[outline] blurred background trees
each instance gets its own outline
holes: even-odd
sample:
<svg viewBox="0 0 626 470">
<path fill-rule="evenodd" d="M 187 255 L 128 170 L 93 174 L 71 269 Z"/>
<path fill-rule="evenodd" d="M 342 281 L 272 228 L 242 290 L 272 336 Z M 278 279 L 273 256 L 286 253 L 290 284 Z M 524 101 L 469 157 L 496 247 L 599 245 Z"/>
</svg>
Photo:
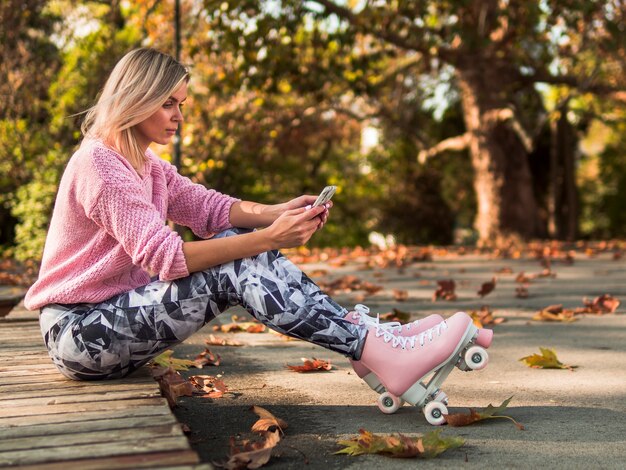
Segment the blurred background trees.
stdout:
<svg viewBox="0 0 626 470">
<path fill-rule="evenodd" d="M 620 209 L 626 189 L 625 151 L 626 55 L 626 8 L 623 1 L 567 1 L 554 2 L 501 0 L 425 1 L 256 0 L 224 1 L 181 0 L 181 60 L 191 66 L 192 80 L 183 130 L 181 172 L 200 183 L 243 198 L 276 203 L 303 192 L 315 193 L 326 184 L 339 185 L 331 223 L 312 242 L 321 245 L 364 245 L 372 231 L 393 234 L 399 242 L 411 244 L 473 242 L 487 245 L 537 237 L 573 240 L 582 237 L 620 237 L 626 234 L 626 217 Z M 80 113 L 90 107 L 114 63 L 129 49 L 147 45 L 174 54 L 174 0 L 106 1 L 48 0 L 5 0 L 0 7 L 0 169 L 0 243 L 5 251 L 25 259 L 39 258 L 60 174 L 79 141 Z M 164 158 L 171 158 L 171 148 L 157 148 Z"/>
</svg>

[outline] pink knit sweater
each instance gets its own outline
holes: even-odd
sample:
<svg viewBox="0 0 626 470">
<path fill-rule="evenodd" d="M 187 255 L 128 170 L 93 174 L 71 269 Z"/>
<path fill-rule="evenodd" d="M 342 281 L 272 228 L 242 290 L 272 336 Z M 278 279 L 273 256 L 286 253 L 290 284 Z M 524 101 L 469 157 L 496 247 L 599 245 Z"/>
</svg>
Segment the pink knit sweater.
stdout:
<svg viewBox="0 0 626 470">
<path fill-rule="evenodd" d="M 230 227 L 229 216 L 231 205 L 238 200 L 203 187 L 178 174 L 174 166 L 162 160 L 149 150 L 143 178 L 139 176 L 126 159 L 100 142 L 85 140 L 70 160 L 61 180 L 45 246 L 39 278 L 26 294 L 25 307 L 34 310 L 51 303 L 97 303 L 150 282 L 149 272 L 156 274 L 163 280 L 172 280 L 189 275 L 182 249 L 183 240 L 165 224 L 166 218 L 191 229 L 200 238 L 210 238 L 214 233 Z"/>
</svg>

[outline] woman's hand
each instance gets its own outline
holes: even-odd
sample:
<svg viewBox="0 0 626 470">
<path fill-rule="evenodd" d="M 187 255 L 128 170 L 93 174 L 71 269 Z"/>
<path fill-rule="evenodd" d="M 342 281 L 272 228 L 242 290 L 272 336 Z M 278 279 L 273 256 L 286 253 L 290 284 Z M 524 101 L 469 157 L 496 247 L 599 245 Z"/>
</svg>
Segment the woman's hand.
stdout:
<svg viewBox="0 0 626 470">
<path fill-rule="evenodd" d="M 329 210 L 322 206 L 312 208 L 300 207 L 286 210 L 266 229 L 270 238 L 273 249 L 290 248 L 297 247 L 305 244 L 320 226 L 323 222 L 320 221 L 320 217 Z M 286 203 L 287 204 L 297 200 L 308 196 L 302 196 Z"/>
<path fill-rule="evenodd" d="M 279 205 L 283 207 L 283 211 L 305 207 L 305 208 L 310 207 L 314 203 L 317 198 L 317 195 L 302 195 L 287 202 Z M 332 201 L 329 201 L 323 205 L 324 209 L 319 216 L 319 223 L 317 227 L 317 230 L 321 229 L 328 220 L 329 212 L 333 205 Z"/>
</svg>

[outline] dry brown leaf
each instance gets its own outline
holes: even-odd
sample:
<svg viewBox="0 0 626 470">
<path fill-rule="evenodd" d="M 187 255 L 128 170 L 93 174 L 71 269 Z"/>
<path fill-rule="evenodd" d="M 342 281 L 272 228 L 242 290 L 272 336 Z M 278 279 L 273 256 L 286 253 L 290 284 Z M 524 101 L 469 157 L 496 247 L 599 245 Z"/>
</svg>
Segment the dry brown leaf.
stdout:
<svg viewBox="0 0 626 470">
<path fill-rule="evenodd" d="M 482 328 L 486 325 L 496 325 L 501 323 L 505 321 L 505 319 L 501 317 L 496 318 L 487 306 L 483 306 L 479 311 L 472 311 L 470 314 L 471 317 L 475 326 Z"/>
<path fill-rule="evenodd" d="M 281 419 L 276 417 L 266 409 L 259 406 L 253 406 L 249 409 L 259 416 L 259 420 L 258 420 L 253 424 L 252 429 L 253 432 L 257 432 L 274 431 L 277 429 L 283 434 L 288 425 L 285 421 Z"/>
<path fill-rule="evenodd" d="M 330 371 L 332 368 L 331 362 L 314 358 L 311 359 L 301 358 L 304 364 L 300 366 L 287 365 L 286 367 L 293 371 L 301 373 L 314 372 L 319 372 Z"/>
<path fill-rule="evenodd" d="M 176 407 L 178 397 L 183 396 L 192 396 L 195 389 L 193 385 L 182 377 L 178 371 L 171 367 L 164 367 L 159 366 L 151 368 L 152 375 L 158 383 L 162 394 L 166 398 L 168 405 L 172 408 Z"/>
<path fill-rule="evenodd" d="M 496 285 L 496 278 L 494 277 L 491 279 L 493 280 L 483 283 L 480 289 L 477 293 L 481 298 L 484 297 L 490 293 L 495 289 Z"/>
<path fill-rule="evenodd" d="M 206 345 L 223 346 L 233 346 L 237 347 L 242 346 L 244 344 L 236 340 L 229 339 L 223 338 L 219 338 L 211 334 L 205 341 Z"/>
<path fill-rule="evenodd" d="M 212 353 L 208 348 L 204 348 L 206 349 L 195 357 L 194 363 L 195 367 L 200 369 L 207 365 L 214 366 L 219 366 L 221 359 L 219 355 Z"/>
<path fill-rule="evenodd" d="M 391 312 L 386 313 L 379 316 L 380 320 L 395 322 L 408 323 L 411 318 L 411 313 L 409 312 L 398 310 L 400 309 L 393 308 Z"/>
<path fill-rule="evenodd" d="M 220 331 L 226 333 L 240 332 L 257 333 L 263 333 L 266 329 L 265 325 L 261 324 L 261 323 L 249 321 L 250 322 L 233 322 L 228 324 L 222 325 L 217 325 L 213 327 L 213 331 Z"/>
<path fill-rule="evenodd" d="M 502 414 L 508 405 L 512 397 L 510 397 L 497 407 L 493 407 L 490 403 L 485 409 L 478 411 L 472 408 L 469 409 L 470 414 L 456 413 L 445 415 L 447 424 L 456 427 L 469 425 L 487 419 L 508 419 L 512 421 L 519 430 L 524 430 L 524 426 L 511 417 Z"/>
<path fill-rule="evenodd" d="M 207 375 L 194 375 L 188 378 L 189 380 L 201 394 L 200 396 L 204 398 L 221 398 L 224 394 L 228 392 L 228 388 L 224 382 L 218 377 Z"/>
<path fill-rule="evenodd" d="M 604 294 L 591 301 L 586 298 L 583 299 L 583 303 L 587 311 L 582 313 L 594 313 L 599 314 L 610 313 L 614 313 L 620 305 L 620 301 L 609 294 Z"/>
<path fill-rule="evenodd" d="M 446 280 L 437 280 L 438 288 L 434 293 L 432 299 L 434 301 L 441 299 L 450 301 L 458 299 L 455 293 L 456 284 L 454 280 L 450 279 Z"/>
<path fill-rule="evenodd" d="M 408 292 L 407 290 L 397 289 L 393 289 L 392 292 L 393 296 L 396 301 L 405 301 L 409 298 Z"/>
<path fill-rule="evenodd" d="M 571 310 L 563 309 L 563 306 L 560 304 L 549 306 L 543 309 L 532 317 L 532 320 L 541 321 L 572 322 L 578 320 L 574 318 L 575 312 Z"/>
<path fill-rule="evenodd" d="M 271 457 L 271 453 L 274 448 L 280 441 L 280 435 L 278 431 L 266 432 L 262 434 L 264 439 L 259 442 L 243 441 L 240 448 L 238 447 L 234 438 L 230 437 L 230 453 L 228 461 L 224 462 L 212 462 L 216 466 L 230 470 L 251 469 L 256 469 L 268 463 Z"/>
<path fill-rule="evenodd" d="M 529 292 L 527 287 L 525 286 L 517 286 L 515 290 L 515 296 L 518 298 L 528 298 L 529 296 Z"/>
</svg>

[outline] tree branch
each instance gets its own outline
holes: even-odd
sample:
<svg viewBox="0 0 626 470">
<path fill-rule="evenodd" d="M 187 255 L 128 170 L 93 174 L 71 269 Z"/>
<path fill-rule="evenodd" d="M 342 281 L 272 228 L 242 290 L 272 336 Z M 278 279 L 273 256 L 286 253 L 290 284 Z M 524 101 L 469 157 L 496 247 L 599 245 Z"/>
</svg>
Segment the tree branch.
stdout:
<svg viewBox="0 0 626 470">
<path fill-rule="evenodd" d="M 340 6 L 329 0 L 311 0 L 324 7 L 327 12 L 333 13 L 342 19 L 346 20 L 352 25 L 359 29 L 387 42 L 401 49 L 419 52 L 429 57 L 432 55 L 427 44 L 409 41 L 405 38 L 393 32 L 386 30 L 377 30 L 371 25 L 367 25 L 367 18 L 363 13 L 355 14 L 348 8 Z M 425 28 L 419 28 L 421 34 L 415 34 L 415 37 L 423 37 L 429 31 Z M 447 53 L 451 52 L 446 49 L 441 52 Z M 433 34 L 438 32 L 430 30 Z M 417 28 L 412 24 L 414 30 Z M 307 10 L 313 12 L 312 10 Z"/>
<path fill-rule="evenodd" d="M 584 78 L 572 75 L 552 75 L 546 72 L 538 72 L 533 75 L 527 76 L 527 81 L 534 83 L 540 82 L 555 85 L 566 85 L 577 89 L 581 92 L 587 92 L 604 95 L 619 94 L 617 93 L 626 91 L 626 85 L 622 86 L 614 86 L 604 83 L 590 83 L 593 81 L 588 78 Z"/>
<path fill-rule="evenodd" d="M 471 134 L 468 132 L 462 135 L 446 139 L 440 142 L 431 148 L 423 150 L 418 153 L 418 163 L 423 164 L 429 159 L 445 151 L 459 151 L 467 149 L 470 142 Z"/>
</svg>

